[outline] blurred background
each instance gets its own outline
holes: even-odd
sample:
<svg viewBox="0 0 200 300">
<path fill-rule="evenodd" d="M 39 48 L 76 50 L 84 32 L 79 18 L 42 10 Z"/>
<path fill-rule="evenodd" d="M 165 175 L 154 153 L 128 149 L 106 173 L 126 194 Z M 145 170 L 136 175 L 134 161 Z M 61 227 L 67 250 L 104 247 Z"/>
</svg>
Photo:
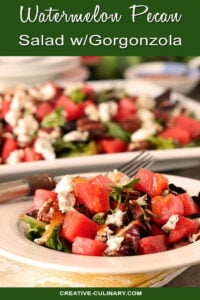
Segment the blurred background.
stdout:
<svg viewBox="0 0 200 300">
<path fill-rule="evenodd" d="M 64 84 L 68 81 L 120 79 L 142 78 L 146 80 L 151 81 L 184 94 L 189 94 L 197 87 L 200 81 L 200 57 L 186 56 L 79 56 L 67 56 L 63 57 L 49 56 L 30 56 L 8 57 L 0 56 L 0 85 L 15 85 L 20 83 L 31 84 L 37 84 L 49 80 L 53 80 L 60 84 Z"/>
</svg>

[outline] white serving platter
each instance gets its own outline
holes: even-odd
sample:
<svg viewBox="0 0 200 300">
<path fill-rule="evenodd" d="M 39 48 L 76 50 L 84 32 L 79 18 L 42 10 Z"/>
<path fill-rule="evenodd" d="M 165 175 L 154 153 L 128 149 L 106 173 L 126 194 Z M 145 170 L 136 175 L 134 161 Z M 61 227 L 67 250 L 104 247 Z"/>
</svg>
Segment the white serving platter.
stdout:
<svg viewBox="0 0 200 300">
<path fill-rule="evenodd" d="M 136 156 L 139 152 L 135 151 L 136 152 L 128 152 L 113 154 L 102 154 L 89 156 L 57 159 L 53 161 L 41 161 L 26 163 L 20 163 L 16 165 L 0 165 L 0 182 L 16 178 L 35 173 L 50 173 L 53 175 L 63 175 L 67 173 L 72 173 L 94 171 L 104 171 L 119 167 L 121 164 L 125 163 Z M 183 168 L 192 167 L 200 165 L 200 147 L 196 147 L 192 148 L 183 148 L 168 150 L 154 150 L 150 151 L 158 161 L 150 167 L 154 171 L 164 171 Z M 160 95 L 165 89 L 152 83 L 141 80 L 133 79 L 135 80 L 116 80 L 89 82 L 87 82 L 97 90 L 115 87 L 116 88 L 122 88 L 130 94 L 133 95 L 147 95 L 153 97 Z M 171 97 L 175 99 L 178 99 L 183 106 L 188 108 L 196 113 L 196 114 L 200 119 L 200 104 L 190 98 L 174 92 Z M 71 82 L 65 85 L 67 86 L 78 85 Z"/>
</svg>

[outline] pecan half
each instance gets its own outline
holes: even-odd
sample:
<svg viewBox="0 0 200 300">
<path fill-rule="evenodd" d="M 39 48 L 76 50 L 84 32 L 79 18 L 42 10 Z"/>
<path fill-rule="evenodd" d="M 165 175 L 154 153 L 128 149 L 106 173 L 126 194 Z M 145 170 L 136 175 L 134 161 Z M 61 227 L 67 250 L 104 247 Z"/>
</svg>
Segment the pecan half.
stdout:
<svg viewBox="0 0 200 300">
<path fill-rule="evenodd" d="M 89 133 L 89 139 L 110 138 L 110 136 L 106 131 L 105 133 L 105 129 L 104 125 L 97 121 L 91 120 L 87 118 L 82 118 L 84 119 L 79 119 L 77 122 L 77 126 L 79 130 L 83 132 L 86 131 Z"/>
<path fill-rule="evenodd" d="M 38 212 L 37 219 L 38 219 L 43 222 L 50 222 L 52 218 L 55 211 L 54 202 L 52 199 L 49 199 L 49 200 L 45 202 L 39 210 Z"/>
<path fill-rule="evenodd" d="M 140 128 L 140 125 L 138 121 L 137 120 L 123 119 L 125 120 L 121 120 L 119 123 L 122 128 L 127 131 L 131 133 L 135 132 L 136 130 Z"/>
</svg>

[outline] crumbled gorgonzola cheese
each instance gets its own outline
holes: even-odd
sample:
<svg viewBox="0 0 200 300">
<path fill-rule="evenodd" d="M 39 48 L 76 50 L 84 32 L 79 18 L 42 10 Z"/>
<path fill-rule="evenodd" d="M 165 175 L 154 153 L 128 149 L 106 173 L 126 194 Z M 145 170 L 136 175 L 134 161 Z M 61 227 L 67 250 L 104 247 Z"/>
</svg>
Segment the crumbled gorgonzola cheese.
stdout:
<svg viewBox="0 0 200 300">
<path fill-rule="evenodd" d="M 124 239 L 124 237 L 116 236 L 112 236 L 107 240 L 107 244 L 109 246 L 106 248 L 105 253 L 109 254 L 113 254 L 111 253 L 115 254 L 115 252 L 119 250 Z"/>
<path fill-rule="evenodd" d="M 74 210 L 74 206 L 76 201 L 73 193 L 72 192 L 74 187 L 73 183 L 73 179 L 68 175 L 66 175 L 62 177 L 62 178 L 59 182 L 56 187 L 55 192 L 58 193 L 58 199 L 59 209 L 64 213 L 65 213 L 71 210 Z"/>
<path fill-rule="evenodd" d="M 106 220 L 106 224 L 113 224 L 117 226 L 118 227 L 122 226 L 123 224 L 123 218 L 125 214 L 125 212 L 120 211 L 122 210 L 118 210 L 112 214 L 108 215 Z"/>
<path fill-rule="evenodd" d="M 38 123 L 32 115 L 27 115 L 23 118 L 20 118 L 17 123 L 17 125 L 13 130 L 14 133 L 17 137 L 18 142 L 24 144 L 25 144 L 29 143 L 32 139 L 33 135 L 35 134 L 39 127 L 39 125 Z"/>
<path fill-rule="evenodd" d="M 91 104 L 92 105 L 88 105 L 85 110 L 85 113 L 87 117 L 91 120 L 98 121 L 99 119 L 99 114 L 98 110 L 96 106 Z"/>
<path fill-rule="evenodd" d="M 172 215 L 168 220 L 166 224 L 163 225 L 161 229 L 165 232 L 168 233 L 170 230 L 175 229 L 176 225 L 177 221 L 178 223 L 179 217 L 178 215 Z"/>
<path fill-rule="evenodd" d="M 45 138 L 41 138 L 37 139 L 34 145 L 35 151 L 40 154 L 42 155 L 45 160 L 49 160 L 50 161 L 55 159 L 56 157 L 54 149 L 50 140 Z"/>
<path fill-rule="evenodd" d="M 101 122 L 110 122 L 113 116 L 116 115 L 116 114 L 118 110 L 118 106 L 116 102 L 112 101 L 110 101 L 103 103 L 99 104 L 98 108 L 99 112 L 99 118 Z"/>
<path fill-rule="evenodd" d="M 68 133 L 63 136 L 63 140 L 66 142 L 71 142 L 78 141 L 76 142 L 87 141 L 88 139 L 89 133 L 86 131 L 82 132 L 77 130 L 73 130 L 75 131 L 72 131 Z"/>
<path fill-rule="evenodd" d="M 131 178 L 119 171 L 115 169 L 113 172 L 109 172 L 108 174 L 108 178 L 116 185 L 123 185 L 128 184 L 131 180 Z"/>
</svg>

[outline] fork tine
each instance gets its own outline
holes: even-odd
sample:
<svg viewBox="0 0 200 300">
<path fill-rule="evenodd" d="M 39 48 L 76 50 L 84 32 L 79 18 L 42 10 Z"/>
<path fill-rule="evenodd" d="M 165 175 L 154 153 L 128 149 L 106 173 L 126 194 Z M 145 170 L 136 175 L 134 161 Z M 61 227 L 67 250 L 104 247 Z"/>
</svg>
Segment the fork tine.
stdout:
<svg viewBox="0 0 200 300">
<path fill-rule="evenodd" d="M 126 175 L 130 176 L 128 177 L 133 177 L 136 173 L 139 168 L 145 168 L 149 166 L 155 162 L 155 158 L 151 157 L 150 157 L 146 160 L 142 160 L 144 161 L 140 162 L 140 165 L 136 164 L 138 165 L 134 165 L 130 166 L 130 168 L 126 173 Z"/>
<path fill-rule="evenodd" d="M 134 159 L 130 161 L 129 162 L 126 166 L 127 167 L 123 167 L 122 169 L 120 168 L 119 170 L 125 173 L 129 171 L 129 169 L 134 167 L 136 168 L 142 164 L 143 162 L 144 161 L 145 161 L 150 158 L 150 154 L 146 152 L 137 159 L 136 160 Z"/>
<path fill-rule="evenodd" d="M 121 172 L 125 172 L 127 169 L 128 168 L 129 168 L 131 164 L 137 163 L 137 161 L 141 161 L 143 158 L 144 160 L 144 158 L 147 153 L 146 151 L 143 151 L 141 152 L 135 157 L 131 160 L 124 164 L 120 167 L 118 168 Z"/>
</svg>

